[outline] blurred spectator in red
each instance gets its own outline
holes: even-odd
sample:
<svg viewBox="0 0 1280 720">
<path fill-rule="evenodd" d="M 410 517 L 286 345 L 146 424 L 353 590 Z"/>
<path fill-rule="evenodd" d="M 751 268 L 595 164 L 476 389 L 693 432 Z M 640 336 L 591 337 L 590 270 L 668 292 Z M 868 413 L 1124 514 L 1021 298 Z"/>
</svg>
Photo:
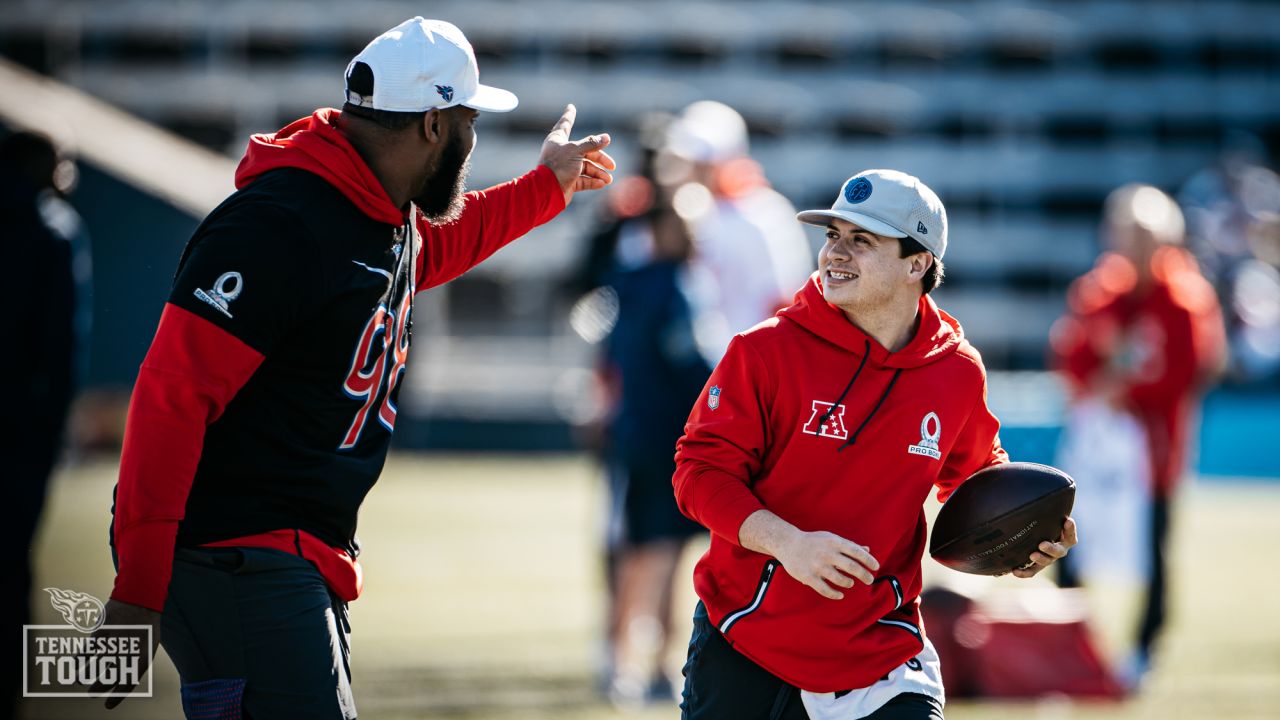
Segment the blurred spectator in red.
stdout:
<svg viewBox="0 0 1280 720">
<path fill-rule="evenodd" d="M 1136 684 L 1149 665 L 1152 648 L 1166 617 L 1166 561 L 1171 502 L 1185 468 L 1202 391 L 1225 363 L 1224 331 L 1219 306 L 1212 286 L 1204 279 L 1193 256 L 1183 246 L 1186 225 L 1178 205 L 1166 193 L 1147 185 L 1128 185 L 1113 192 L 1106 201 L 1103 231 L 1109 249 L 1100 256 L 1092 270 L 1072 284 L 1068 298 L 1068 314 L 1054 325 L 1051 342 L 1056 366 L 1066 377 L 1076 402 L 1101 401 L 1135 419 L 1145 438 L 1150 471 L 1149 505 L 1150 531 L 1146 552 L 1151 553 L 1145 605 L 1133 657 L 1125 669 L 1126 679 Z M 1071 562 L 1063 568 L 1061 580 L 1066 586 L 1078 583 Z M 1092 478 L 1080 477 L 1078 481 L 1085 487 Z"/>
<path fill-rule="evenodd" d="M 7 273 L 4 289 L 11 300 L 0 317 L 0 334 L 11 349 L 4 353 L 3 376 L 9 380 L 6 390 L 6 411 L 0 424 L 0 457 L 4 458 L 5 491 L 9 510 L 2 545 L 18 554 L 15 586 L 4 594 L 3 616 L 10 625 L 10 646 L 17 646 L 21 625 L 31 623 L 30 607 L 32 543 L 45 502 L 47 485 L 61 450 L 64 427 L 85 363 L 89 325 L 89 251 L 87 234 L 79 215 L 64 198 L 75 182 L 75 167 L 46 136 L 24 130 L 0 139 L 0 222 Z M 0 706 L 16 701 L 19 680 L 10 672 Z"/>
</svg>

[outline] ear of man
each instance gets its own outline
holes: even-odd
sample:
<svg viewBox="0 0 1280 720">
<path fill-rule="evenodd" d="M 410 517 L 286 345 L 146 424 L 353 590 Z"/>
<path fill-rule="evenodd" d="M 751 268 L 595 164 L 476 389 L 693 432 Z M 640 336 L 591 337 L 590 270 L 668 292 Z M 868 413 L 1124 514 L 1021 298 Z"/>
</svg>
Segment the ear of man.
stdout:
<svg viewBox="0 0 1280 720">
<path fill-rule="evenodd" d="M 944 276 L 944 268 L 941 260 L 928 251 L 917 241 L 910 237 L 900 238 L 900 257 L 910 260 L 910 275 L 912 281 L 920 279 L 923 293 L 927 294 L 941 284 Z"/>
<path fill-rule="evenodd" d="M 429 143 L 436 144 L 442 142 L 445 137 L 445 130 L 443 126 L 443 114 L 441 110 L 437 109 L 431 109 L 424 113 L 420 127 L 424 137 Z"/>
<path fill-rule="evenodd" d="M 924 252 L 915 254 L 910 257 L 911 269 L 911 273 L 914 279 L 923 277 L 933 264 L 934 260 L 933 255 L 927 252 Z"/>
</svg>

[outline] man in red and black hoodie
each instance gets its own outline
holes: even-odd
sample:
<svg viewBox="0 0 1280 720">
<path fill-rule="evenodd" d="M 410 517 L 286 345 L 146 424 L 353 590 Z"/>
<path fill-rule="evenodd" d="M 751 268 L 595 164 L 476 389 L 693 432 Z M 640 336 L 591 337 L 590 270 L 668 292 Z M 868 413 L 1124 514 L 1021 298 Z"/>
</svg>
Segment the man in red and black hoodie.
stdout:
<svg viewBox="0 0 1280 720">
<path fill-rule="evenodd" d="M 545 141 L 537 169 L 485 192 L 462 193 L 478 111 L 508 112 L 518 103 L 513 93 L 480 84 L 473 50 L 459 29 L 449 23 L 416 17 L 377 37 L 347 66 L 344 110 L 323 109 L 272 134 L 254 136 L 236 174 L 237 191 L 208 216 L 188 244 L 132 396 L 114 510 L 113 542 L 118 572 L 105 623 L 151 625 L 183 677 L 182 698 L 187 717 L 322 718 L 353 718 L 345 611 L 362 586 L 355 533 L 358 508 L 381 472 L 388 449 L 411 338 L 414 294 L 453 279 L 562 210 L 576 191 L 598 189 L 610 182 L 607 134 L 569 142 L 575 111 L 571 105 Z M 119 686 L 107 706 L 118 704 L 131 688 Z"/>
<path fill-rule="evenodd" d="M 699 600 L 685 673 L 682 717 L 693 719 L 940 719 L 944 697 L 937 657 L 920 621 L 921 561 L 927 533 L 922 503 L 935 485 L 941 501 L 978 469 L 1009 460 L 998 439 L 999 424 L 986 405 L 986 373 L 978 352 L 965 340 L 959 322 L 936 306 L 928 294 L 940 281 L 947 238 L 946 212 L 937 196 L 915 177 L 891 170 L 868 170 L 848 179 L 831 209 L 801 212 L 798 220 L 827 228 L 817 272 L 778 315 L 735 337 L 691 414 L 676 454 L 675 494 L 683 511 L 712 530 L 711 546 L 694 571 Z M 1044 542 L 1018 576 L 1031 577 L 1075 545 L 1075 525 L 1068 519 L 1060 542 Z"/>
</svg>

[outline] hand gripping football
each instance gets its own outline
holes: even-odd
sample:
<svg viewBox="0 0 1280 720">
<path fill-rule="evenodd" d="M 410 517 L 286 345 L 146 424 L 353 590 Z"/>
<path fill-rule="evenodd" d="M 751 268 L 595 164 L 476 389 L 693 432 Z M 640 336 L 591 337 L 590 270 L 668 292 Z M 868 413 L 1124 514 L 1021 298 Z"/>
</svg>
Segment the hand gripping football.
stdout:
<svg viewBox="0 0 1280 720">
<path fill-rule="evenodd" d="M 957 488 L 938 514 L 933 527 L 930 545 L 930 555 L 943 565 L 962 572 L 981 575 L 1002 575 L 1027 564 L 1031 555 L 1043 540 L 1057 541 L 1074 502 L 1075 482 L 1069 475 L 1055 468 L 1034 463 L 1014 462 L 987 467 L 975 473 Z"/>
</svg>

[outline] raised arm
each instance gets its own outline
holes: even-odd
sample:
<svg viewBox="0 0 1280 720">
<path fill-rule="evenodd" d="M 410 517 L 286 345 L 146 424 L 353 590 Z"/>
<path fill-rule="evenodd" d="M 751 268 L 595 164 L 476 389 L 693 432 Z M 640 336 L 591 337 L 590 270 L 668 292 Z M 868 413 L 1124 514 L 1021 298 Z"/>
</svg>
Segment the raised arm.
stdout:
<svg viewBox="0 0 1280 720">
<path fill-rule="evenodd" d="M 552 219 L 567 206 L 576 192 L 601 189 L 612 181 L 609 171 L 616 168 L 615 162 L 604 150 L 610 143 L 609 134 L 594 135 L 579 141 L 569 140 L 576 114 L 575 107 L 570 104 L 544 141 L 538 167 L 519 178 L 482 191 L 469 193 L 462 215 L 457 221 L 444 225 L 433 225 L 419 212 L 414 220 L 424 243 L 416 272 L 418 292 L 452 280 L 478 264 L 509 243 Z"/>
</svg>

